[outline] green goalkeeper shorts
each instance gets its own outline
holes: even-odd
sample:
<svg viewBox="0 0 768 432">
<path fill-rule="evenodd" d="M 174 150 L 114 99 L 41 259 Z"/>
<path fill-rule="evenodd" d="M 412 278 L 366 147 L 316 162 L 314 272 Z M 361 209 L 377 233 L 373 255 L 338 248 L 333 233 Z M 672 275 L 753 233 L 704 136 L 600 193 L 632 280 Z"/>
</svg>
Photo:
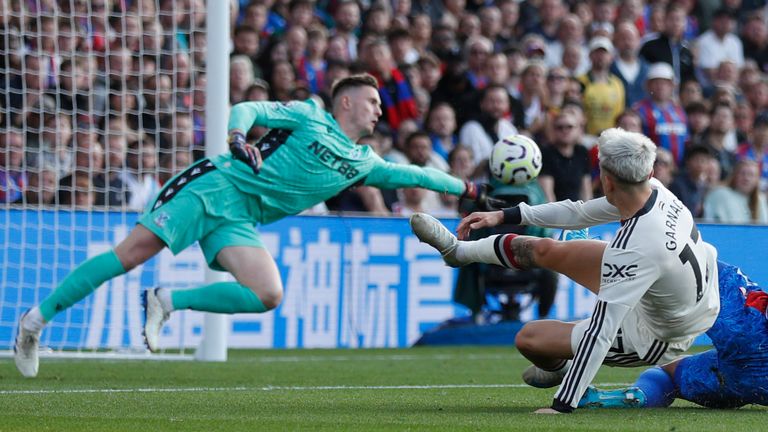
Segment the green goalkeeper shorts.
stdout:
<svg viewBox="0 0 768 432">
<path fill-rule="evenodd" d="M 208 160 L 204 159 L 194 164 L 170 180 L 162 189 L 153 203 L 141 217 L 139 223 L 159 237 L 175 255 L 198 240 L 210 269 L 224 270 L 216 260 L 217 253 L 228 246 L 246 246 L 263 248 L 264 244 L 255 228 L 255 218 L 251 211 L 255 207 L 251 197 L 241 192 Z"/>
</svg>

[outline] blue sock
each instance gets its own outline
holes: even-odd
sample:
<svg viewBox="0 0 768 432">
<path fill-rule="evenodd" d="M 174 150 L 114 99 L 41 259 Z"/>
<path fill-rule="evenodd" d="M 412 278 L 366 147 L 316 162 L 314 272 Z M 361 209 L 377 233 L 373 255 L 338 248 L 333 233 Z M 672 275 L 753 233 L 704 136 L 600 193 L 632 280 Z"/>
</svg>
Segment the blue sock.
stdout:
<svg viewBox="0 0 768 432">
<path fill-rule="evenodd" d="M 667 407 L 673 403 L 677 393 L 672 379 L 661 367 L 653 367 L 643 372 L 638 378 L 634 385 L 640 389 L 646 396 L 646 402 L 645 407 L 649 408 L 658 407 Z"/>
</svg>

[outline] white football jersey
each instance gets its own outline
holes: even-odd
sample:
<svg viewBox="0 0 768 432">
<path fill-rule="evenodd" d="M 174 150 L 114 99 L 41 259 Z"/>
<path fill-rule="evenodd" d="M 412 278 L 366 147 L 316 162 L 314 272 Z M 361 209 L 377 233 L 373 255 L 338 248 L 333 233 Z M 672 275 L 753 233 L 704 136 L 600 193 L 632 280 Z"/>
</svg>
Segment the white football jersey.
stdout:
<svg viewBox="0 0 768 432">
<path fill-rule="evenodd" d="M 716 319 L 719 309 L 717 254 L 715 248 L 703 241 L 690 212 L 678 198 L 653 178 L 650 183 L 653 191 L 645 206 L 631 218 L 621 221 L 621 227 L 605 250 L 601 265 L 601 282 L 597 302 L 587 330 L 578 346 L 573 362 L 555 398 L 565 404 L 575 407 L 605 358 L 625 316 L 631 309 L 635 308 L 650 332 L 660 341 L 660 345 L 687 340 L 708 330 Z M 554 228 L 582 228 L 621 219 L 618 210 L 603 197 L 585 202 L 564 201 L 536 206 L 520 205 L 523 223 Z M 661 352 L 637 353 L 652 364 L 653 358 L 661 357 Z"/>
</svg>

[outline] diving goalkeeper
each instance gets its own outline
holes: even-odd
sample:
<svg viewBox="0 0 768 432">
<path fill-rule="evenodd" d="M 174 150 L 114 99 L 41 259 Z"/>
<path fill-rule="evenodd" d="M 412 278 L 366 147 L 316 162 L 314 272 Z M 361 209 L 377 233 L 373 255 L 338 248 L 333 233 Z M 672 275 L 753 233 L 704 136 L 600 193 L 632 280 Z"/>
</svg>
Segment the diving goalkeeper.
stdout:
<svg viewBox="0 0 768 432">
<path fill-rule="evenodd" d="M 332 115 L 311 102 L 245 102 L 233 107 L 228 125 L 230 152 L 197 162 L 168 182 L 125 240 L 112 250 L 90 258 L 73 270 L 48 297 L 21 317 L 15 344 L 15 363 L 23 376 L 37 376 L 39 339 L 43 328 L 54 316 L 84 298 L 105 282 L 142 264 L 167 246 L 176 255 L 197 240 L 210 268 L 230 272 L 237 282 L 218 282 L 187 290 L 153 289 L 142 294 L 145 311 L 144 340 L 151 351 L 157 351 L 160 330 L 172 311 L 183 309 L 220 313 L 262 313 L 278 307 L 284 291 L 277 266 L 264 245 L 254 224 L 266 224 L 297 213 L 356 185 L 367 185 L 385 188 L 421 187 L 474 200 L 482 207 L 492 199 L 485 196 L 484 189 L 434 169 L 384 162 L 369 146 L 356 144 L 359 139 L 372 133 L 382 111 L 377 82 L 371 75 L 363 74 L 340 79 L 332 89 Z M 245 135 L 254 124 L 271 129 L 255 146 L 246 143 Z"/>
</svg>

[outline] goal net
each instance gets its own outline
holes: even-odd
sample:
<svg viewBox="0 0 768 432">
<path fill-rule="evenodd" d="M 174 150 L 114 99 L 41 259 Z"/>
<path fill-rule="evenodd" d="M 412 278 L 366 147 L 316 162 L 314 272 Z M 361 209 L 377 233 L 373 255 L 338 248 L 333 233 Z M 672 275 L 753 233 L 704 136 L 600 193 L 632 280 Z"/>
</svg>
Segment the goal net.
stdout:
<svg viewBox="0 0 768 432">
<path fill-rule="evenodd" d="M 114 0 L 40 0 L 19 2 L 0 2 L 0 85 L 0 243 L 0 346 L 12 348 L 18 320 L 23 312 L 45 298 L 77 264 L 116 245 L 133 227 L 142 211 L 165 181 L 204 154 L 205 54 L 205 2 L 201 0 L 175 1 L 153 0 L 118 1 Z M 106 284 L 75 306 L 57 315 L 42 334 L 41 346 L 61 355 L 100 353 L 146 355 L 141 334 L 142 315 L 140 291 L 157 285 L 182 288 L 202 283 L 205 266 L 200 253 L 193 248 L 174 258 L 167 250 L 144 265 Z M 162 333 L 162 345 L 173 358 L 183 358 L 198 343 L 202 332 L 203 315 L 187 312 L 175 314 Z"/>
</svg>

